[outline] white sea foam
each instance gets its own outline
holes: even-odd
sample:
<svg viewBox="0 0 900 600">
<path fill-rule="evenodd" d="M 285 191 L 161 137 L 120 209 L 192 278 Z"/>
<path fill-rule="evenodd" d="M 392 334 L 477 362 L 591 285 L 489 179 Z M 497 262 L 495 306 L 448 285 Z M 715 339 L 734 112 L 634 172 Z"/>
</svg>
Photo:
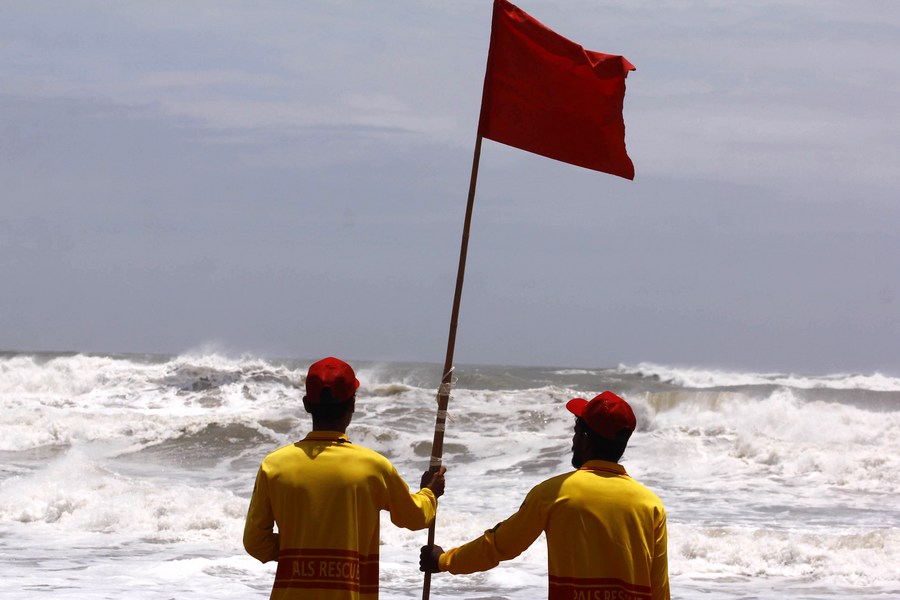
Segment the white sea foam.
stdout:
<svg viewBox="0 0 900 600">
<path fill-rule="evenodd" d="M 762 576 L 778 578 L 787 578 L 800 582 L 815 580 L 822 585 L 874 587 L 881 585 L 895 586 L 900 579 L 900 529 L 884 528 L 865 531 L 851 529 L 813 530 L 799 531 L 795 530 L 732 526 L 708 528 L 684 526 L 677 523 L 670 527 L 672 575 L 678 576 L 684 573 L 701 572 L 716 576 L 731 576 L 751 579 Z"/>
<path fill-rule="evenodd" d="M 226 490 L 210 489 L 204 481 L 191 485 L 158 475 L 139 479 L 115 472 L 102 459 L 76 449 L 49 463 L 46 468 L 5 481 L 0 506 L 0 521 L 51 526 L 57 534 L 67 532 L 81 533 L 86 532 L 114 534 L 120 544 L 127 539 L 155 540 L 161 542 L 208 541 L 218 543 L 240 539 L 239 519 L 245 515 L 245 501 Z"/>
<path fill-rule="evenodd" d="M 598 371 L 594 370 L 582 369 L 561 369 L 553 371 L 554 374 L 562 376 L 577 375 L 597 375 Z"/>
<path fill-rule="evenodd" d="M 640 363 L 636 366 L 619 365 L 618 372 L 656 379 L 685 388 L 698 389 L 717 387 L 728 387 L 773 385 L 804 389 L 863 390 L 890 392 L 900 391 L 900 378 L 874 373 L 870 375 L 852 374 L 837 374 L 822 376 L 807 376 L 778 373 L 746 373 L 665 366 L 651 363 Z"/>
</svg>

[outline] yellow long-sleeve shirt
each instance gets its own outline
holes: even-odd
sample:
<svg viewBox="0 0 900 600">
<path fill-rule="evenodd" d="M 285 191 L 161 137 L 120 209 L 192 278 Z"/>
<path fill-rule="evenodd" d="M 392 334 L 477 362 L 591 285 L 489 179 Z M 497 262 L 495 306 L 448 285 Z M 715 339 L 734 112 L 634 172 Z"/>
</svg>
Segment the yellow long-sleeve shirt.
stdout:
<svg viewBox="0 0 900 600">
<path fill-rule="evenodd" d="M 395 525 L 413 530 L 426 528 L 434 518 L 438 500 L 427 487 L 413 494 L 388 459 L 374 451 L 353 444 L 340 432 L 312 431 L 304 440 L 274 451 L 263 460 L 258 473 L 246 521 L 243 539 L 246 552 L 263 562 L 279 560 L 271 597 L 278 600 L 309 598 L 325 600 L 375 600 L 378 596 L 380 510 L 388 510 Z"/>
<path fill-rule="evenodd" d="M 660 499 L 644 486 L 629 477 L 622 466 L 611 462 L 591 460 L 576 471 L 549 479 L 532 489 L 517 512 L 477 539 L 442 554 L 439 560 L 439 570 L 457 574 L 484 571 L 523 552 L 545 531 L 548 545 L 549 600 L 669 600 L 666 514 Z"/>
</svg>

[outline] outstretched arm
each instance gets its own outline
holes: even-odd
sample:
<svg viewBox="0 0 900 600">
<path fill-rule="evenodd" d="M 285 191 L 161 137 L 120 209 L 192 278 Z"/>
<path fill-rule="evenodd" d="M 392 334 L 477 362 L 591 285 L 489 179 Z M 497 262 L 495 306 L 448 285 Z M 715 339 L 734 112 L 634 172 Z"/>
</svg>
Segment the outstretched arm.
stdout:
<svg viewBox="0 0 900 600">
<path fill-rule="evenodd" d="M 447 571 L 453 574 L 462 574 L 488 570 L 498 565 L 500 561 L 512 559 L 519 555 L 533 543 L 544 529 L 546 514 L 544 503 L 541 499 L 540 494 L 532 490 L 516 513 L 481 536 L 461 546 L 445 552 L 438 545 L 422 547 L 420 554 L 420 570 L 435 573 L 441 571 Z"/>
</svg>

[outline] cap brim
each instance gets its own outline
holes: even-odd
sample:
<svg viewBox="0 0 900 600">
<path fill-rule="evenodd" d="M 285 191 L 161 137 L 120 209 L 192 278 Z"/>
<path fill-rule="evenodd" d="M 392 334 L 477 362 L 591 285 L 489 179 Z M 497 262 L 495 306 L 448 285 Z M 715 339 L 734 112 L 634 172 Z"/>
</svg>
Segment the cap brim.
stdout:
<svg viewBox="0 0 900 600">
<path fill-rule="evenodd" d="M 588 400 L 581 398 L 575 398 L 568 401 L 566 405 L 566 409 L 573 414 L 578 417 L 582 417 L 584 410 L 588 403 Z"/>
</svg>

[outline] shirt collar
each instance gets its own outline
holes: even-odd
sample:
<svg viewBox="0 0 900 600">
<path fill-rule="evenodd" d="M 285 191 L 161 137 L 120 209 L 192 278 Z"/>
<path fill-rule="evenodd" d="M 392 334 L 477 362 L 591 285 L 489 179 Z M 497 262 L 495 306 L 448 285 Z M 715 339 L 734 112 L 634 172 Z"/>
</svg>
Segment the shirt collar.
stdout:
<svg viewBox="0 0 900 600">
<path fill-rule="evenodd" d="M 350 442 L 345 433 L 327 430 L 314 430 L 307 434 L 303 441 L 325 441 L 346 442 Z"/>
<path fill-rule="evenodd" d="M 595 459 L 586 461 L 579 469 L 580 470 L 601 471 L 627 476 L 627 472 L 623 466 L 617 463 Z"/>
</svg>

